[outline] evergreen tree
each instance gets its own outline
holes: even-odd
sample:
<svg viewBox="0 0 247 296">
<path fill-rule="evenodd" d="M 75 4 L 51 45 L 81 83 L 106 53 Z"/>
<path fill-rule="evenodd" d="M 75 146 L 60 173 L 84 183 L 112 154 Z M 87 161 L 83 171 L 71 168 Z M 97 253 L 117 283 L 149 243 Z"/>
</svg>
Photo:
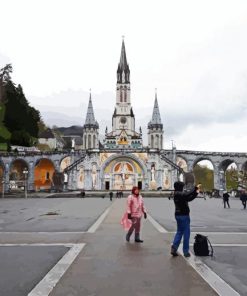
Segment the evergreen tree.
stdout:
<svg viewBox="0 0 247 296">
<path fill-rule="evenodd" d="M 5 126 L 11 134 L 10 143 L 16 145 L 26 146 L 30 146 L 35 144 L 37 140 L 39 132 L 39 126 L 42 126 L 40 112 L 34 108 L 30 106 L 25 96 L 21 85 L 15 86 L 15 85 L 5 71 L 5 76 L 2 75 L 3 79 L 2 79 L 4 87 L 4 103 L 5 107 L 4 122 Z"/>
<path fill-rule="evenodd" d="M 9 144 L 9 140 L 11 136 L 10 132 L 8 130 L 4 125 L 5 111 L 6 108 L 4 103 L 5 103 L 6 98 L 5 87 L 6 83 L 11 79 L 10 74 L 12 71 L 12 66 L 9 64 L 7 64 L 4 68 L 0 69 L 0 150 L 6 150 Z"/>
<path fill-rule="evenodd" d="M 7 64 L 6 66 L 1 69 L 0 70 L 0 103 L 5 101 L 6 97 L 5 88 L 6 83 L 11 80 L 10 72 L 11 74 L 12 72 L 12 66 L 11 64 Z"/>
</svg>

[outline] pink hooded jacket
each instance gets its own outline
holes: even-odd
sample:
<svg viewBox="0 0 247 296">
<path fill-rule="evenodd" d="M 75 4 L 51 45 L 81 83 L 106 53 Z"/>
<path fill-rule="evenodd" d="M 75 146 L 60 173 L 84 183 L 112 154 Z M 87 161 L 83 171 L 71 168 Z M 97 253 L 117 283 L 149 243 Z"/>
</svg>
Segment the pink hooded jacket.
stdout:
<svg viewBox="0 0 247 296">
<path fill-rule="evenodd" d="M 129 229 L 132 225 L 132 221 L 128 219 L 128 213 L 131 213 L 131 216 L 141 218 L 142 214 L 147 211 L 145 210 L 143 199 L 141 195 L 137 196 L 136 196 L 133 194 L 132 194 L 128 196 L 127 201 L 127 210 L 124 214 L 120 222 L 124 229 L 125 230 L 129 230 Z"/>
<path fill-rule="evenodd" d="M 136 196 L 132 194 L 128 196 L 127 201 L 127 213 L 131 213 L 131 216 L 134 217 L 141 218 L 143 213 L 146 212 L 146 208 L 145 210 L 143 199 L 141 195 Z"/>
</svg>

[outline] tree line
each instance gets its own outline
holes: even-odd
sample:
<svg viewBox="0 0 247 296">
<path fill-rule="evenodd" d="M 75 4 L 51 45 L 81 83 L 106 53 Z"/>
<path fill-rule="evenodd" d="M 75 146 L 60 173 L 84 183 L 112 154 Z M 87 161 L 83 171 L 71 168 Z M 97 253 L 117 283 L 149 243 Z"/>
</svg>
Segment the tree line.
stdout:
<svg viewBox="0 0 247 296">
<path fill-rule="evenodd" d="M 196 164 L 193 171 L 195 176 L 196 182 L 197 183 L 201 183 L 203 186 L 203 190 L 206 191 L 211 191 L 216 188 L 214 188 L 214 171 L 206 166 L 203 166 L 199 164 Z M 243 173 L 246 177 L 244 181 L 240 182 L 239 176 L 241 173 L 234 169 L 229 169 L 231 170 L 226 170 L 225 174 L 226 182 L 226 189 L 229 191 L 233 190 L 237 190 L 240 188 L 245 188 L 247 183 L 247 179 L 246 172 Z"/>
<path fill-rule="evenodd" d="M 37 143 L 38 135 L 40 130 L 44 125 L 39 111 L 30 105 L 28 101 L 25 96 L 24 92 L 20 84 L 16 85 L 11 78 L 12 68 L 12 64 L 8 64 L 0 70 L 0 150 L 5 150 L 11 146 L 9 145 L 27 146 L 29 147 L 34 145 Z"/>
</svg>

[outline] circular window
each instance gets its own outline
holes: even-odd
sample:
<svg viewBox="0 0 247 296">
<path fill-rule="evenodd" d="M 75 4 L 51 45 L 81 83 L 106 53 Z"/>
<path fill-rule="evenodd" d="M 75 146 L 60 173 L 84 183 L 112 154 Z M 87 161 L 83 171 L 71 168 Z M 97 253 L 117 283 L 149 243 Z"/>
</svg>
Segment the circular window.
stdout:
<svg viewBox="0 0 247 296">
<path fill-rule="evenodd" d="M 126 124 L 127 120 L 126 117 L 122 117 L 121 116 L 120 121 L 122 124 Z"/>
</svg>

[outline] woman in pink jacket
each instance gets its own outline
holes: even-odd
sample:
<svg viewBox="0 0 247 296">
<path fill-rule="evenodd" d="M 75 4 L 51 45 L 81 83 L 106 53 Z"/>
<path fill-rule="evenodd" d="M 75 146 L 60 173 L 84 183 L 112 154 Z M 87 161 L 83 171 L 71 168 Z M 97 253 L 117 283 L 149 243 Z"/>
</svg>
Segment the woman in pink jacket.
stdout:
<svg viewBox="0 0 247 296">
<path fill-rule="evenodd" d="M 142 197 L 139 193 L 139 191 L 138 187 L 133 187 L 132 190 L 132 194 L 128 196 L 127 201 L 127 211 L 128 217 L 132 222 L 132 224 L 126 235 L 126 241 L 130 242 L 129 241 L 131 236 L 134 230 L 135 230 L 135 242 L 140 243 L 144 241 L 140 239 L 140 235 L 141 219 L 143 213 L 144 215 L 145 220 L 147 217 L 146 210 L 144 206 L 143 198 Z"/>
</svg>

